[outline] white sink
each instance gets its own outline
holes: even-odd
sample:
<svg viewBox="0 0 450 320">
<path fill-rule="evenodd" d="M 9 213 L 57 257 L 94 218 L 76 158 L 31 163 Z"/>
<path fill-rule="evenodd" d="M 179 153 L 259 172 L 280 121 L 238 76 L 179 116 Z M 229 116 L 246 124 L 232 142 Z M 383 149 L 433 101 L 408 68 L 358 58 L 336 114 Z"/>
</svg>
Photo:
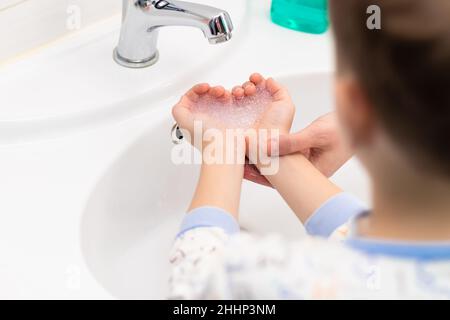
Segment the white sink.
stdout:
<svg viewBox="0 0 450 320">
<path fill-rule="evenodd" d="M 164 298 L 167 292 L 166 287 L 169 269 L 168 258 L 169 250 L 181 220 L 192 196 L 198 175 L 198 166 L 177 166 L 172 163 L 170 155 L 172 146 L 170 132 L 174 120 L 168 118 L 150 125 L 146 134 L 141 137 L 119 157 L 115 163 L 109 167 L 94 189 L 87 204 L 83 217 L 81 227 L 82 250 L 87 264 L 94 276 L 104 288 L 117 298 Z M 280 232 L 291 238 L 297 238 L 304 235 L 304 229 L 274 190 L 245 182 L 242 193 L 241 221 L 244 228 L 258 233 Z M 280 81 L 288 87 L 297 105 L 297 112 L 294 129 L 304 127 L 319 116 L 332 110 L 332 77 L 328 74 L 313 74 L 301 76 L 277 77 Z M 369 186 L 366 177 L 357 162 L 352 160 L 335 175 L 334 181 L 347 190 L 368 201 Z"/>
<path fill-rule="evenodd" d="M 291 87 L 299 87 L 293 94 L 299 103 L 299 123 L 305 124 L 331 107 L 329 76 L 317 73 L 333 72 L 334 64 L 331 34 L 316 36 L 292 31 L 274 24 L 270 21 L 270 1 L 252 0 L 194 0 L 223 8 L 230 12 L 235 28 L 231 42 L 215 46 L 209 44 L 200 31 L 188 28 L 167 28 L 161 31 L 159 46 L 161 59 L 155 67 L 139 70 L 131 70 L 116 65 L 112 59 L 112 51 L 117 42 L 120 25 L 120 15 L 51 43 L 5 64 L 0 63 L 0 193 L 3 197 L 0 203 L 0 218 L 0 297 L 23 299 L 47 299 L 164 298 L 168 272 L 167 257 L 172 241 L 189 202 L 197 179 L 198 167 L 175 166 L 170 161 L 171 141 L 169 132 L 173 123 L 170 117 L 170 107 L 192 84 L 205 81 L 228 86 L 245 80 L 249 74 L 256 71 L 268 76 L 292 73 L 299 76 L 280 78 Z M 301 236 L 304 230 L 273 190 L 245 183 L 242 204 L 242 223 L 244 227 L 262 233 L 281 230 L 290 238 Z M 360 195 L 366 195 L 367 188 L 358 167 L 352 163 L 335 175 L 340 184 Z"/>
<path fill-rule="evenodd" d="M 158 46 L 160 54 L 159 62 L 151 67 L 137 70 L 124 68 L 116 64 L 112 58 L 112 53 L 118 41 L 120 26 L 120 15 L 50 44 L 43 50 L 37 50 L 24 59 L 0 67 L 0 106 L 0 144 L 10 144 L 50 137 L 60 136 L 70 131 L 80 131 L 97 126 L 101 123 L 123 120 L 153 108 L 157 102 L 183 89 L 193 82 L 201 81 L 205 73 L 209 73 L 218 63 L 227 61 L 245 37 L 247 24 L 242 22 L 247 13 L 247 1 L 237 0 L 200 0 L 195 1 L 228 10 L 235 26 L 232 40 L 220 45 L 210 45 L 199 29 L 185 27 L 169 27 L 161 29 Z"/>
</svg>

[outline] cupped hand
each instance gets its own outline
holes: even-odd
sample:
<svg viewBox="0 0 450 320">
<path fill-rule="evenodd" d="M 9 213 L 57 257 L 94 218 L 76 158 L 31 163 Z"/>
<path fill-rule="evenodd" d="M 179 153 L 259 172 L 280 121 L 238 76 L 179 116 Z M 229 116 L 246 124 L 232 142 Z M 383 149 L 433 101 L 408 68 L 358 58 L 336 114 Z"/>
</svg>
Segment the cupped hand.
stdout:
<svg viewBox="0 0 450 320">
<path fill-rule="evenodd" d="M 188 130 L 191 135 L 193 135 L 195 121 L 201 121 L 204 129 L 212 128 L 219 129 L 225 129 L 225 124 L 212 116 L 207 112 L 199 112 L 196 108 L 204 98 L 212 102 L 225 105 L 230 103 L 232 98 L 231 93 L 220 86 L 212 87 L 206 83 L 197 84 L 181 97 L 180 101 L 173 107 L 172 112 L 174 118 L 181 129 Z"/>
<path fill-rule="evenodd" d="M 256 129 L 275 129 L 279 130 L 280 134 L 286 134 L 290 131 L 295 113 L 295 107 L 287 90 L 272 78 L 265 79 L 260 73 L 255 73 L 250 76 L 249 81 L 245 82 L 242 86 L 235 87 L 232 92 L 234 97 L 238 99 L 244 96 L 251 97 L 256 95 L 261 92 L 265 92 L 270 96 L 265 110 L 252 127 Z"/>
<path fill-rule="evenodd" d="M 188 131 L 191 137 L 193 136 L 195 122 L 201 122 L 203 130 L 214 128 L 221 130 L 242 128 L 247 129 L 268 129 L 277 129 L 280 133 L 285 134 L 289 132 L 295 112 L 295 108 L 286 90 L 273 79 L 266 79 L 259 74 L 253 74 L 248 81 L 241 86 L 237 86 L 230 92 L 221 86 L 213 87 L 205 83 L 196 85 L 184 95 L 174 107 L 172 113 L 180 128 Z"/>
</svg>

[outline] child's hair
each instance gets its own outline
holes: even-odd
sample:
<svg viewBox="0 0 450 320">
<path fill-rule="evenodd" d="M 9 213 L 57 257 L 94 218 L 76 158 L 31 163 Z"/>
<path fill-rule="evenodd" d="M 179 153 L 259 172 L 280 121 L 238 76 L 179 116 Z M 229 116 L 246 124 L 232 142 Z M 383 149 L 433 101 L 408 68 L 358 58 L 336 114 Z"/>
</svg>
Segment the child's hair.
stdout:
<svg viewBox="0 0 450 320">
<path fill-rule="evenodd" d="M 338 70 L 352 72 L 359 80 L 374 108 L 376 115 L 392 138 L 408 152 L 418 165 L 427 164 L 450 176 L 450 0 L 330 0 L 331 19 L 336 39 Z M 381 29 L 369 29 L 366 23 L 372 12 L 368 8 L 373 5 L 380 7 Z"/>
</svg>

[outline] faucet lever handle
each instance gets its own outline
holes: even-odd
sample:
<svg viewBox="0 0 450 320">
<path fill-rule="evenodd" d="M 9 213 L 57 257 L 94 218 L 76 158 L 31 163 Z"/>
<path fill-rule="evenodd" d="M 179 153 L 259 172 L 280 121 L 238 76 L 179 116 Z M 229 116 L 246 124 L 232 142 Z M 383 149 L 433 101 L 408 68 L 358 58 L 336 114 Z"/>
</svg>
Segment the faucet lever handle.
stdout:
<svg viewBox="0 0 450 320">
<path fill-rule="evenodd" d="M 170 4 L 168 1 L 164 0 L 160 0 L 154 5 L 156 9 L 162 9 L 166 7 L 166 6 Z"/>
</svg>

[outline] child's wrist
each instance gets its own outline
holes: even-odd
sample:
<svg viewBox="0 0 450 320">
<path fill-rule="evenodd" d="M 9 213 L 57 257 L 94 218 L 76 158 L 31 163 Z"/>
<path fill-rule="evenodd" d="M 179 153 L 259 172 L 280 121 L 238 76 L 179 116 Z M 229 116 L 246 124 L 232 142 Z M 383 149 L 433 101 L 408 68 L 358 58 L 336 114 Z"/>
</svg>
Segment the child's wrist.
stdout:
<svg viewBox="0 0 450 320">
<path fill-rule="evenodd" d="M 224 139 L 221 141 L 203 142 L 201 149 L 202 159 L 202 163 L 208 165 L 214 164 L 217 165 L 232 165 L 243 166 L 245 162 L 246 147 L 244 142 L 234 141 Z"/>
<path fill-rule="evenodd" d="M 191 205 L 191 209 L 205 206 L 209 206 L 221 208 L 229 213 L 238 220 L 240 191 L 244 174 L 244 165 L 238 164 L 213 164 L 202 163 L 199 185 L 197 188 L 196 194 Z"/>
<path fill-rule="evenodd" d="M 248 136 L 246 140 L 246 155 L 250 163 L 255 165 L 260 171 L 265 168 L 272 167 L 278 163 L 280 158 L 279 155 L 279 136 L 285 134 L 284 130 L 276 129 L 267 129 L 263 128 L 261 133 L 260 128 L 256 130 L 256 135 L 252 136 Z"/>
</svg>

